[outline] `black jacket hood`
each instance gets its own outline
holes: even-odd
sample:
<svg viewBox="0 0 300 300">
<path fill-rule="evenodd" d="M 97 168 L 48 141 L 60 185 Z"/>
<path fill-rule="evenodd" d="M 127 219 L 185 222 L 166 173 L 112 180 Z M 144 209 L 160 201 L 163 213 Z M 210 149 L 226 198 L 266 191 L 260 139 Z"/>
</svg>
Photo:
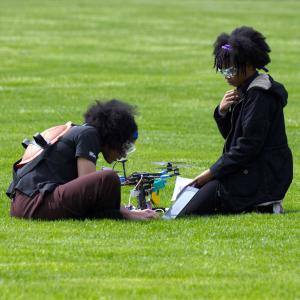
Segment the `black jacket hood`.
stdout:
<svg viewBox="0 0 300 300">
<path fill-rule="evenodd" d="M 275 97 L 281 101 L 283 107 L 287 105 L 288 93 L 284 86 L 281 83 L 274 81 L 272 77 L 270 75 L 269 77 L 272 84 L 271 89 L 270 87 L 270 92 L 275 95 Z"/>
<path fill-rule="evenodd" d="M 257 72 L 257 76 L 253 79 L 249 85 L 248 84 L 247 91 L 248 91 L 253 88 L 265 90 L 269 90 L 274 96 L 277 99 L 281 102 L 282 106 L 283 107 L 287 105 L 288 93 L 285 88 L 281 83 L 275 81 L 270 75 L 266 74 L 258 74 Z"/>
</svg>

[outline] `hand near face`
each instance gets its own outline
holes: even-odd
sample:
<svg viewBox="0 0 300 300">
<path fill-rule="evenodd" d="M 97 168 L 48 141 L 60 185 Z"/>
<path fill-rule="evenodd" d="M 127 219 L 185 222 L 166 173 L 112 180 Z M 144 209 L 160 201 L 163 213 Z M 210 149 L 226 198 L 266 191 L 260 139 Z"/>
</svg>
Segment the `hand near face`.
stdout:
<svg viewBox="0 0 300 300">
<path fill-rule="evenodd" d="M 219 105 L 219 112 L 222 114 L 226 114 L 231 106 L 239 101 L 240 97 L 237 91 L 235 90 L 229 90 L 231 91 L 227 91 L 224 96 Z"/>
</svg>

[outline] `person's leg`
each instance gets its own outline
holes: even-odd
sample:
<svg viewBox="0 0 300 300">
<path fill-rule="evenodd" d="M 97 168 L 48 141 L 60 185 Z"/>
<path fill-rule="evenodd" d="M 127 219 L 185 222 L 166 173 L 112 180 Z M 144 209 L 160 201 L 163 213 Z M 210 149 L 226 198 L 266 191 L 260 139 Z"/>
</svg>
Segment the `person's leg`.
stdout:
<svg viewBox="0 0 300 300">
<path fill-rule="evenodd" d="M 101 172 L 92 173 L 78 178 L 63 185 L 58 186 L 53 192 L 44 196 L 32 217 L 38 219 L 46 219 L 51 220 L 58 219 L 73 218 L 77 219 L 86 218 L 103 218 L 103 217 L 120 219 L 122 216 L 120 212 L 120 181 L 118 175 L 112 171 L 103 171 Z"/>
<path fill-rule="evenodd" d="M 36 194 L 35 196 L 31 197 L 28 196 L 18 191 L 16 191 L 16 193 L 12 202 L 11 201 L 11 206 L 10 213 L 12 217 L 20 218 L 24 218 L 28 219 L 32 218 L 33 213 L 36 211 L 36 208 L 42 200 L 42 194 Z"/>
<path fill-rule="evenodd" d="M 192 199 L 187 206 L 185 210 L 185 214 L 189 215 L 193 214 L 200 215 L 212 214 L 216 212 L 216 209 L 220 208 L 219 207 L 219 201 L 216 195 L 216 191 L 218 183 L 218 181 L 216 180 L 212 180 L 203 186 Z"/>
</svg>

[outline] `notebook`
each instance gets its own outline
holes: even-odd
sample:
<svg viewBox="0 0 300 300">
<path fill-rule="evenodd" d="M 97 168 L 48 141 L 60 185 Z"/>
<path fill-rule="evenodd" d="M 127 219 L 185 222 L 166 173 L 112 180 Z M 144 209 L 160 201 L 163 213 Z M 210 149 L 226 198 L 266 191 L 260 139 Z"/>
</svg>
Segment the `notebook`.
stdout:
<svg viewBox="0 0 300 300">
<path fill-rule="evenodd" d="M 177 196 L 176 200 L 175 201 L 171 206 L 165 213 L 163 217 L 163 219 L 174 219 L 181 216 L 185 214 L 186 209 L 188 205 L 195 195 L 199 190 L 200 189 L 190 186 L 186 186 Z"/>
</svg>

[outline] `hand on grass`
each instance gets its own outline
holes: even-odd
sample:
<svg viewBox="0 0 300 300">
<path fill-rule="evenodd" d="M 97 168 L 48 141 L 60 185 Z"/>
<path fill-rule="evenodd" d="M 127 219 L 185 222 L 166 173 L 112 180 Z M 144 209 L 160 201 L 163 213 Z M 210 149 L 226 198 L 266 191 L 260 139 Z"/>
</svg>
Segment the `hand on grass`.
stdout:
<svg viewBox="0 0 300 300">
<path fill-rule="evenodd" d="M 144 220 L 155 219 L 159 217 L 159 214 L 156 212 L 150 209 L 138 210 L 129 210 L 123 207 L 121 208 L 121 212 L 126 219 L 133 220 Z"/>
</svg>

